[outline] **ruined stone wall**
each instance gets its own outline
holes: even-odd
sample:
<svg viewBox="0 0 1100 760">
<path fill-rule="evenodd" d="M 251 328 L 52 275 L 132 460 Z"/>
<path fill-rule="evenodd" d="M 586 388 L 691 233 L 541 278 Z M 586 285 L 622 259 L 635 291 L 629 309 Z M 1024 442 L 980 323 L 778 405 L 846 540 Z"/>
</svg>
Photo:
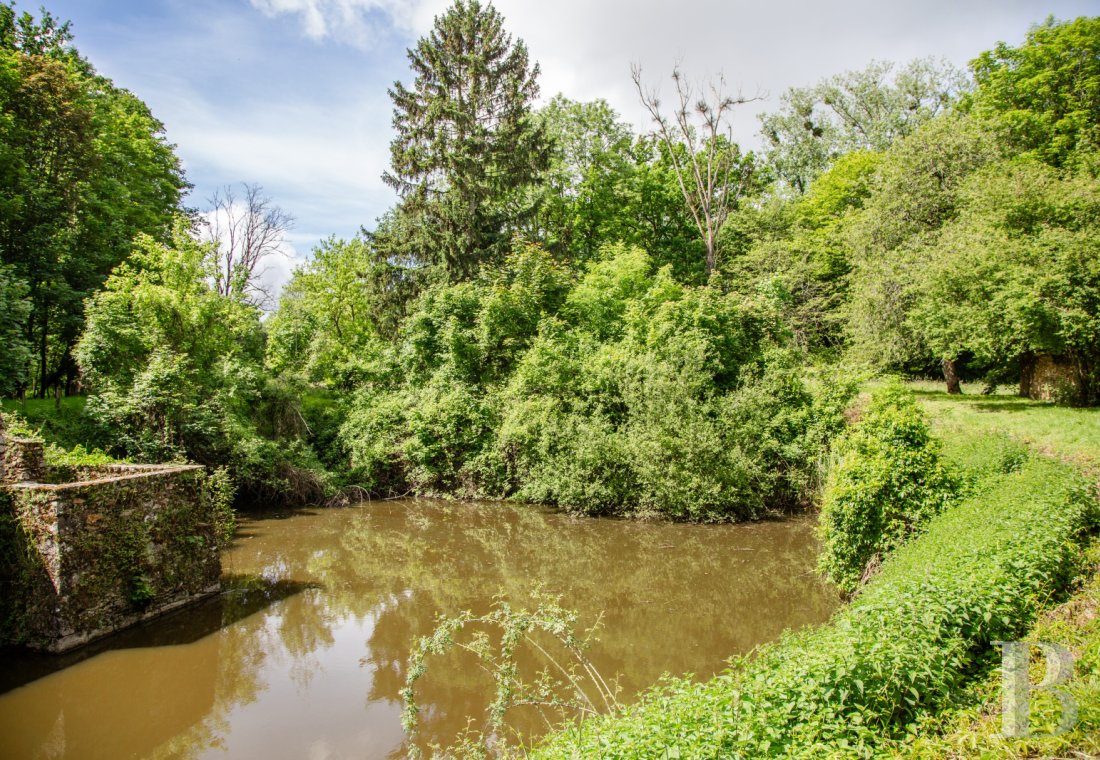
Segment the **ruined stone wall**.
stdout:
<svg viewBox="0 0 1100 760">
<path fill-rule="evenodd" d="M 0 434 L 0 483 L 38 482 L 44 479 L 45 473 L 44 445 L 42 441 L 34 439 L 4 438 Z"/>
<path fill-rule="evenodd" d="M 1076 367 L 1068 360 L 1050 355 L 1040 355 L 1026 360 L 1021 372 L 1020 395 L 1037 400 L 1061 402 L 1071 402 L 1081 394 L 1082 390 L 1079 374 Z"/>
<path fill-rule="evenodd" d="M 60 652 L 216 591 L 221 577 L 215 523 L 203 468 L 190 466 L 113 465 L 80 472 L 85 481 L 69 483 L 14 482 L 9 485 L 6 499 L 0 499 L 0 542 L 0 564 L 8 564 L 7 587 L 0 590 L 8 598 L 0 638 Z"/>
</svg>

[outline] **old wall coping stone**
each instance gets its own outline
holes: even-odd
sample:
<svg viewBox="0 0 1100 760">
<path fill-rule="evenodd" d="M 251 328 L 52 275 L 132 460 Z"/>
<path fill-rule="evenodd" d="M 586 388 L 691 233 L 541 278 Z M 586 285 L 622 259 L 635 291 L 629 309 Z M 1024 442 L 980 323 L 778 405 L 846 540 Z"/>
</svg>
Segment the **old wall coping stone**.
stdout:
<svg viewBox="0 0 1100 760">
<path fill-rule="evenodd" d="M 104 475 L 87 479 L 56 484 L 27 481 L 9 484 L 10 488 L 21 490 L 35 490 L 55 492 L 95 485 L 154 477 L 170 474 L 206 469 L 201 465 L 150 465 L 110 464 L 95 467 L 95 469 L 104 471 Z"/>
</svg>

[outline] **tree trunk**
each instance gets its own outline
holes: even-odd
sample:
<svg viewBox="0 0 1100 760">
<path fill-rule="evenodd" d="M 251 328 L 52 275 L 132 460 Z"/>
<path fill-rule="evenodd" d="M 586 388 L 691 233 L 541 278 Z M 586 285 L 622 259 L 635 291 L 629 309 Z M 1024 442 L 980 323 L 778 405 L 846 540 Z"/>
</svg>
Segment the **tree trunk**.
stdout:
<svg viewBox="0 0 1100 760">
<path fill-rule="evenodd" d="M 40 379 L 40 385 L 38 389 L 38 397 L 43 399 L 47 398 L 46 394 L 47 376 L 48 328 L 48 315 L 44 308 L 42 318 L 42 329 L 39 347 Z"/>
<path fill-rule="evenodd" d="M 961 394 L 961 386 L 959 377 L 956 370 L 955 361 L 947 358 L 942 359 L 943 372 L 947 387 L 947 392 L 952 395 Z"/>
</svg>

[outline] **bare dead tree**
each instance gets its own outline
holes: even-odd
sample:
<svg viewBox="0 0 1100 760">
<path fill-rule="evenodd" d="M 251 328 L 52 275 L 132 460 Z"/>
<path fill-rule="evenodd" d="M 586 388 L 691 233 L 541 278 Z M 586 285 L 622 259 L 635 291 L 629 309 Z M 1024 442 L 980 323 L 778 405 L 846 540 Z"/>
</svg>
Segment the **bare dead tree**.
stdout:
<svg viewBox="0 0 1100 760">
<path fill-rule="evenodd" d="M 267 268 L 267 262 L 273 255 L 286 255 L 284 248 L 287 233 L 293 226 L 293 217 L 272 202 L 260 185 L 241 183 L 242 193 L 240 199 L 230 184 L 215 192 L 208 202 L 210 206 L 202 234 L 203 238 L 216 244 L 214 275 L 215 286 L 221 295 L 242 297 L 261 307 L 268 304 L 274 299 L 262 280 Z"/>
<path fill-rule="evenodd" d="M 720 75 L 698 87 L 698 100 L 695 87 L 686 80 L 678 65 L 673 69 L 672 78 L 675 83 L 678 101 L 671 119 L 662 114 L 658 91 L 643 85 L 641 67 L 632 64 L 631 73 L 642 103 L 656 126 L 656 134 L 668 151 L 686 204 L 703 239 L 707 250 L 706 270 L 708 277 L 717 267 L 717 236 L 731 209 L 747 187 L 752 175 L 752 162 L 742 161 L 736 144 L 733 140 L 730 120 L 734 107 L 760 98 L 728 95 L 724 77 Z"/>
</svg>

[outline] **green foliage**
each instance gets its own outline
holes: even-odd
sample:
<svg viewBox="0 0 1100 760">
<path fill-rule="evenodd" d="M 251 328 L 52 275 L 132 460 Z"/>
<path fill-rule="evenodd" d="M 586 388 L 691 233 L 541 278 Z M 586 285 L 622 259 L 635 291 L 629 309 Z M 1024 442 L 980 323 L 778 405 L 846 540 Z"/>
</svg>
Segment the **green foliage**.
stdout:
<svg viewBox="0 0 1100 760">
<path fill-rule="evenodd" d="M 943 228 L 934 242 L 923 277 L 914 283 L 915 301 L 907 321 L 935 354 L 953 359 L 966 352 L 990 366 L 1013 366 L 1033 355 L 1049 354 L 1066 358 L 1073 366 L 1079 380 L 1067 399 L 1080 404 L 1094 403 L 1100 393 L 1100 246 L 1100 193 L 1093 178 L 1060 172 L 1034 160 L 1022 158 L 992 164 L 970 176 L 961 189 L 960 217 Z M 952 302 L 954 309 L 942 309 L 944 302 Z"/>
<path fill-rule="evenodd" d="M 1001 42 L 972 61 L 971 68 L 978 87 L 966 104 L 976 115 L 995 120 L 1007 130 L 1009 139 L 1017 149 L 1030 152 L 1044 161 L 1059 166 L 1079 158 L 1079 152 L 1091 152 L 1100 148 L 1100 17 L 1081 17 L 1072 21 L 1058 22 L 1051 16 L 1044 23 L 1031 27 L 1024 43 L 1015 48 Z"/>
<path fill-rule="evenodd" d="M 112 432 L 114 451 L 140 461 L 177 461 L 189 459 L 207 465 L 228 465 L 244 493 L 253 498 L 308 500 L 323 495 L 327 486 L 320 465 L 303 439 L 296 394 L 280 382 L 266 377 L 263 366 L 263 339 L 258 310 L 242 300 L 217 294 L 208 277 L 211 247 L 196 242 L 183 219 L 176 226 L 171 247 L 142 237 L 130 261 L 119 267 L 88 306 L 88 325 L 75 353 L 94 392 L 86 404 L 86 413 Z"/>
<path fill-rule="evenodd" d="M 483 261 L 498 261 L 505 253 L 511 227 L 531 213 L 524 201 L 524 191 L 547 162 L 544 135 L 529 113 L 538 92 L 539 65 L 530 65 L 525 44 L 504 32 L 502 15 L 491 5 L 483 6 L 476 0 L 456 0 L 434 23 L 432 31 L 407 53 L 415 79 L 410 89 L 398 81 L 389 92 L 394 104 L 394 125 L 397 135 L 391 144 L 391 170 L 382 177 L 402 198 L 399 211 L 409 222 L 404 228 L 420 261 L 441 264 L 454 280 L 474 274 Z"/>
<path fill-rule="evenodd" d="M 224 548 L 230 543 L 237 526 L 236 514 L 233 508 L 233 504 L 237 488 L 230 471 L 225 467 L 218 467 L 207 474 L 204 484 L 204 498 L 208 501 L 210 512 L 214 516 L 215 532 L 215 537 L 220 547 Z"/>
<path fill-rule="evenodd" d="M 782 347 L 786 337 L 767 305 L 707 288 L 688 288 L 675 282 L 667 265 L 657 271 L 644 251 L 623 246 L 606 247 L 576 282 L 541 248 L 523 245 L 500 270 L 486 270 L 479 281 L 428 288 L 405 325 L 398 353 L 402 383 L 376 382 L 360 391 L 340 432 L 358 481 L 367 490 L 507 497 L 554 504 L 583 513 L 654 513 L 695 520 L 744 519 L 805 501 L 813 490 L 818 458 L 842 423 L 843 400 L 809 390 L 793 358 Z"/>
<path fill-rule="evenodd" d="M 995 379 L 1026 372 L 1036 356 L 1051 355 L 1070 367 L 1073 377 L 1068 397 L 1077 404 L 1092 404 L 1097 399 L 1097 316 L 1100 312 L 1096 266 L 1096 172 L 1098 105 L 1096 90 L 1097 19 L 1082 19 L 1064 23 L 1049 21 L 1032 29 L 1023 45 L 1015 49 L 1002 43 L 971 62 L 978 88 L 964 100 L 963 112 L 939 117 L 891 147 L 884 157 L 871 197 L 852 229 L 853 263 L 850 331 L 855 355 L 883 368 L 920 370 L 942 363 L 949 373 L 957 372 L 956 364 L 969 362 Z"/>
<path fill-rule="evenodd" d="M 1065 588 L 1079 567 L 1081 534 L 1094 522 L 1097 504 L 1071 469 L 1047 459 L 1031 458 L 1014 472 L 991 477 L 976 496 L 933 518 L 922 535 L 894 552 L 862 593 L 826 627 L 787 636 L 748 657 L 734 661 L 731 671 L 703 684 L 675 678 L 654 689 L 622 717 L 587 720 L 558 731 L 529 754 L 541 758 L 591 757 L 873 757 L 957 698 L 968 680 L 987 670 L 999 654 L 992 641 L 1019 638 L 1052 595 Z"/>
<path fill-rule="evenodd" d="M 853 264 L 849 331 L 854 357 L 884 368 L 907 368 L 924 366 L 939 358 L 931 352 L 924 337 L 907 319 L 917 298 L 916 287 L 940 229 L 959 215 L 960 192 L 969 174 L 997 159 L 1000 150 L 993 134 L 982 124 L 971 118 L 951 115 L 936 120 L 896 144 L 886 154 L 872 193 L 859 217 L 852 222 L 851 242 Z"/>
<path fill-rule="evenodd" d="M 13 396 L 25 385 L 31 358 L 31 347 L 25 336 L 25 325 L 31 311 L 31 304 L 26 298 L 28 290 L 25 284 L 11 276 L 10 269 L 0 265 L 0 345 L 5 346 L 0 356 L 0 396 Z"/>
<path fill-rule="evenodd" d="M 51 442 L 44 448 L 44 458 L 47 470 L 47 482 L 63 482 L 81 480 L 84 472 L 110 464 L 120 461 L 99 449 L 86 450 L 82 445 L 78 445 L 72 449 L 66 449 Z"/>
<path fill-rule="evenodd" d="M 1094 539 L 1087 553 L 1088 569 L 1073 596 L 1040 618 L 1020 640 L 1058 644 L 1075 655 L 1073 673 L 1056 691 L 1032 690 L 1029 701 L 1029 725 L 1032 735 L 1025 738 L 1004 736 L 1001 713 L 1003 674 L 997 668 L 967 691 L 968 700 L 960 699 L 959 706 L 933 717 L 910 736 L 905 737 L 892 748 L 894 757 L 912 759 L 952 758 L 961 756 L 1010 758 L 1095 756 L 1100 752 L 1100 680 L 1096 676 L 1100 668 L 1100 602 L 1100 543 Z M 1058 732 L 1066 708 L 1061 695 L 1069 695 L 1076 707 L 1076 720 L 1067 733 Z M 1040 683 L 1045 675 L 1046 661 L 1033 661 L 1029 669 L 1030 684 Z"/>
<path fill-rule="evenodd" d="M 819 529 L 823 545 L 819 566 L 841 590 L 852 594 L 865 579 L 869 564 L 878 561 L 923 530 L 931 518 L 950 506 L 959 489 L 957 479 L 947 470 L 940 456 L 939 442 L 931 436 L 927 421 L 910 394 L 898 385 L 876 391 L 862 417 L 839 441 L 834 451 L 834 461 L 823 490 Z"/>
<path fill-rule="evenodd" d="M 630 220 L 625 210 L 629 193 L 628 188 L 635 166 L 632 131 L 603 99 L 587 103 L 574 102 L 558 94 L 536 114 L 550 143 L 550 162 L 535 190 L 539 197 L 535 234 L 541 233 L 545 247 L 559 257 L 581 262 L 591 260 L 606 243 L 628 239 Z"/>
<path fill-rule="evenodd" d="M 781 106 L 777 112 L 761 116 L 762 133 L 770 143 L 768 160 L 777 176 L 789 187 L 801 194 L 807 191 L 819 174 L 828 169 L 837 158 L 853 150 L 883 151 L 894 141 L 909 134 L 947 109 L 966 86 L 965 76 L 950 65 L 930 59 L 916 59 L 894 73 L 894 63 L 873 62 L 863 70 L 848 72 L 825 79 L 811 87 L 791 88 L 781 96 Z"/>
<path fill-rule="evenodd" d="M 164 238 L 186 185 L 179 163 L 164 135 L 163 126 L 140 100 L 102 76 L 72 48 L 69 24 L 60 24 L 45 11 L 38 22 L 26 12 L 17 18 L 11 5 L 0 5 L 0 188 L 0 266 L 11 265 L 14 275 L 25 283 L 31 310 L 23 322 L 24 334 L 34 344 L 34 370 L 30 378 L 20 378 L 20 386 L 29 379 L 41 396 L 49 386 L 65 386 L 78 373 L 71 351 L 83 327 L 83 301 L 102 286 L 109 272 L 129 254 L 133 239 L 139 232 Z"/>
<path fill-rule="evenodd" d="M 395 276 L 394 268 L 378 256 L 370 243 L 360 237 L 348 241 L 329 238 L 315 248 L 311 259 L 296 271 L 282 293 L 278 311 L 264 324 L 267 334 L 266 365 L 278 375 L 291 374 L 318 384 L 344 389 L 354 387 L 371 372 L 371 359 L 379 352 L 382 338 L 393 334 L 404 315 L 405 301 L 413 285 Z"/>
<path fill-rule="evenodd" d="M 730 237 L 744 235 L 741 255 L 730 259 L 722 271 L 732 288 L 744 293 L 764 293 L 773 301 L 800 346 L 817 353 L 835 352 L 845 344 L 851 261 L 850 229 L 852 222 L 872 192 L 875 173 L 882 162 L 883 154 L 864 151 L 853 151 L 837 159 L 829 170 L 820 176 L 805 194 L 790 202 L 771 220 L 764 218 L 768 212 L 750 212 L 740 225 L 735 223 L 723 243 L 728 249 L 738 246 Z"/>
</svg>

